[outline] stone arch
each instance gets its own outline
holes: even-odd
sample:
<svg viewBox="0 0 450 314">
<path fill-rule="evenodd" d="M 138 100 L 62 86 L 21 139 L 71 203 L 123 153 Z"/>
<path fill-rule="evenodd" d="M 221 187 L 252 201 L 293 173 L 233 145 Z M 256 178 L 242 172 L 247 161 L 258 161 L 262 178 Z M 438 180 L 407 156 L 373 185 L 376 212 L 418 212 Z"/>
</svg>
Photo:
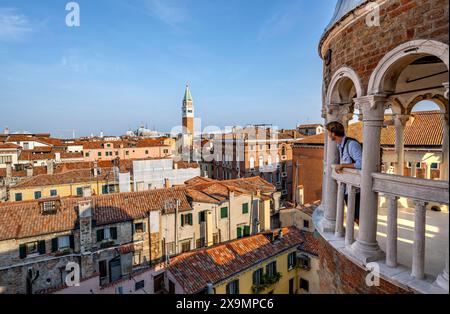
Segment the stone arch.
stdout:
<svg viewBox="0 0 450 314">
<path fill-rule="evenodd" d="M 449 113 L 449 101 L 442 95 L 430 93 L 425 94 L 421 95 L 415 97 L 408 102 L 406 109 L 406 114 L 410 114 L 414 108 L 418 103 L 422 101 L 427 100 L 431 101 L 437 105 L 442 113 L 448 115 Z"/>
<path fill-rule="evenodd" d="M 388 93 L 393 91 L 393 87 L 386 83 L 389 81 L 396 82 L 397 78 L 406 67 L 414 61 L 425 56 L 435 56 L 441 60 L 449 71 L 449 48 L 447 44 L 432 40 L 413 40 L 400 45 L 385 55 L 379 63 L 371 75 L 368 86 L 368 94 L 372 95 Z"/>
<path fill-rule="evenodd" d="M 349 87 L 348 85 L 350 82 L 353 83 L 357 98 L 364 96 L 364 90 L 363 90 L 360 78 L 354 70 L 348 67 L 342 67 L 334 73 L 329 85 L 328 84 L 328 89 L 326 95 L 326 104 L 328 105 L 334 102 L 342 102 L 344 99 L 336 99 L 336 91 L 340 97 L 343 95 L 339 95 L 339 87 Z M 348 96 L 349 100 L 355 97 Z M 344 86 L 340 86 L 340 83 L 344 83 Z"/>
</svg>

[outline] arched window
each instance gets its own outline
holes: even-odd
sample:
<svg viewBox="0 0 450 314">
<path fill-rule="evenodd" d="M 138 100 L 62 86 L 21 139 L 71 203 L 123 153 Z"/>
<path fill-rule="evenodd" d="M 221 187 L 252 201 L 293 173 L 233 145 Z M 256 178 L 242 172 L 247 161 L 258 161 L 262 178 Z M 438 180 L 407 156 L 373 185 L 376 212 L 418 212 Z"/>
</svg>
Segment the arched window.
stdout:
<svg viewBox="0 0 450 314">
<path fill-rule="evenodd" d="M 263 167 L 264 165 L 264 157 L 263 156 L 259 156 L 259 167 Z"/>
<path fill-rule="evenodd" d="M 250 168 L 253 169 L 255 168 L 255 158 L 252 156 L 249 161 L 250 161 Z"/>
<path fill-rule="evenodd" d="M 284 146 L 282 146 L 282 153 L 281 151 L 282 156 L 286 156 L 286 147 Z"/>
</svg>

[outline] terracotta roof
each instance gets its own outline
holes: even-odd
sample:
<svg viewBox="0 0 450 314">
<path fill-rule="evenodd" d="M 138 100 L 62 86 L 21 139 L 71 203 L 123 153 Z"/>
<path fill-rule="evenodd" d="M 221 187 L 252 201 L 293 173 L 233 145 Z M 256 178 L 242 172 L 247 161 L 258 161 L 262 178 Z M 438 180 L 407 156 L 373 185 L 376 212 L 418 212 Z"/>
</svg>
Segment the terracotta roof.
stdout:
<svg viewBox="0 0 450 314">
<path fill-rule="evenodd" d="M 83 153 L 79 152 L 68 152 L 57 150 L 45 148 L 40 148 L 32 150 L 22 150 L 20 155 L 18 159 L 21 161 L 30 161 L 41 160 L 56 159 L 56 153 L 60 153 L 60 158 L 62 159 L 83 158 Z"/>
<path fill-rule="evenodd" d="M 298 125 L 299 130 L 301 128 L 316 128 L 322 126 L 321 124 L 301 124 L 303 125 Z"/>
<path fill-rule="evenodd" d="M 76 209 L 80 201 L 89 200 L 86 198 L 64 198 L 58 200 L 61 206 L 55 215 L 42 215 L 41 210 L 40 201 L 33 201 L 6 203 L 0 204 L 0 240 L 23 238 L 46 234 L 66 231 L 76 229 L 77 221 L 77 214 Z M 163 189 L 140 192 L 125 193 L 97 196 L 91 196 L 93 212 L 93 219 L 97 225 L 104 225 L 133 220 L 147 217 L 149 212 L 162 210 L 166 209 L 166 213 L 172 213 L 176 210 L 173 206 L 166 208 L 167 202 L 170 201 L 174 204 L 176 200 L 180 201 L 179 212 L 192 210 L 185 193 L 183 189 L 177 188 L 170 189 Z"/>
<path fill-rule="evenodd" d="M 414 147 L 425 147 L 442 146 L 443 138 L 443 115 L 438 111 L 414 112 L 406 125 L 404 137 L 405 141 L 405 146 Z M 390 125 L 382 129 L 381 136 L 381 146 L 395 146 L 395 126 Z M 350 125 L 349 124 L 348 135 L 362 142 L 362 134 L 363 122 L 358 122 Z M 302 144 L 323 144 L 324 142 L 325 134 L 319 134 L 302 139 L 297 143 Z"/>
<path fill-rule="evenodd" d="M 22 147 L 20 146 L 15 144 L 9 143 L 0 143 L 0 149 L 18 149 Z"/>
<path fill-rule="evenodd" d="M 95 178 L 91 169 L 82 169 L 72 170 L 60 173 L 48 174 L 43 174 L 34 176 L 19 183 L 13 187 L 14 189 L 19 188 L 27 188 L 43 186 L 51 186 L 69 184 L 81 183 L 88 182 L 96 180 L 100 180 L 100 181 L 109 179 L 112 180 L 113 176 L 111 169 L 102 168 L 101 173 L 97 178 Z"/>
<path fill-rule="evenodd" d="M 201 292 L 210 283 L 214 285 L 219 283 L 243 271 L 283 252 L 287 250 L 299 246 L 310 238 L 294 227 L 290 227 L 282 229 L 283 235 L 281 239 L 271 242 L 264 234 L 260 234 L 245 238 L 232 241 L 210 248 L 206 248 L 182 254 L 171 259 L 168 269 L 187 294 L 193 294 Z"/>
</svg>

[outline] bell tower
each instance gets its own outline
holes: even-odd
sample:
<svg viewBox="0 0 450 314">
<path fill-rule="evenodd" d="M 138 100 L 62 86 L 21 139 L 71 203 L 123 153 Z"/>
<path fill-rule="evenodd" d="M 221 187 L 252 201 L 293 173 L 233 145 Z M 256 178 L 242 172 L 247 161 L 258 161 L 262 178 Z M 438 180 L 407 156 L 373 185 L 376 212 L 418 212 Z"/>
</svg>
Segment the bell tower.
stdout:
<svg viewBox="0 0 450 314">
<path fill-rule="evenodd" d="M 184 129 L 183 132 L 186 135 L 194 136 L 194 110 L 193 101 L 190 90 L 189 85 L 190 84 L 187 84 L 183 101 L 182 112 L 182 125 Z"/>
</svg>

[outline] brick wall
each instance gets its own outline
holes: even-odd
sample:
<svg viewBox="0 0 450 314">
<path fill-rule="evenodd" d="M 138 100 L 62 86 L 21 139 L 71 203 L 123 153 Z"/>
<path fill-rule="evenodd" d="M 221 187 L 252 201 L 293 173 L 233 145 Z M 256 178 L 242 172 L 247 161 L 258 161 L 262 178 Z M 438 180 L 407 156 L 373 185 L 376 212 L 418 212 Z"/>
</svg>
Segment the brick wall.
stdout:
<svg viewBox="0 0 450 314">
<path fill-rule="evenodd" d="M 293 187 L 292 194 L 295 195 L 295 191 L 298 186 L 302 185 L 304 189 L 304 200 L 305 204 L 321 200 L 322 194 L 323 166 L 323 156 L 324 152 L 323 147 L 318 148 L 310 147 L 294 147 L 293 152 Z"/>
<path fill-rule="evenodd" d="M 380 8 L 380 27 L 368 27 L 365 22 L 365 18 L 361 18 L 351 25 L 340 32 L 330 40 L 329 45 L 322 47 L 322 51 L 333 50 L 331 65 L 324 67 L 324 78 L 325 86 L 329 85 L 333 73 L 343 66 L 351 67 L 360 77 L 363 89 L 367 90 L 369 80 L 372 73 L 381 59 L 390 51 L 401 44 L 415 39 L 431 39 L 448 44 L 449 22 L 449 0 L 388 0 Z"/>
<path fill-rule="evenodd" d="M 408 294 L 413 292 L 400 288 L 380 278 L 380 287 L 368 287 L 365 282 L 365 279 L 368 273 L 363 269 L 349 260 L 343 255 L 335 250 L 327 241 L 320 237 L 319 241 L 320 263 L 319 271 L 320 285 L 320 292 L 328 294 Z"/>
</svg>

